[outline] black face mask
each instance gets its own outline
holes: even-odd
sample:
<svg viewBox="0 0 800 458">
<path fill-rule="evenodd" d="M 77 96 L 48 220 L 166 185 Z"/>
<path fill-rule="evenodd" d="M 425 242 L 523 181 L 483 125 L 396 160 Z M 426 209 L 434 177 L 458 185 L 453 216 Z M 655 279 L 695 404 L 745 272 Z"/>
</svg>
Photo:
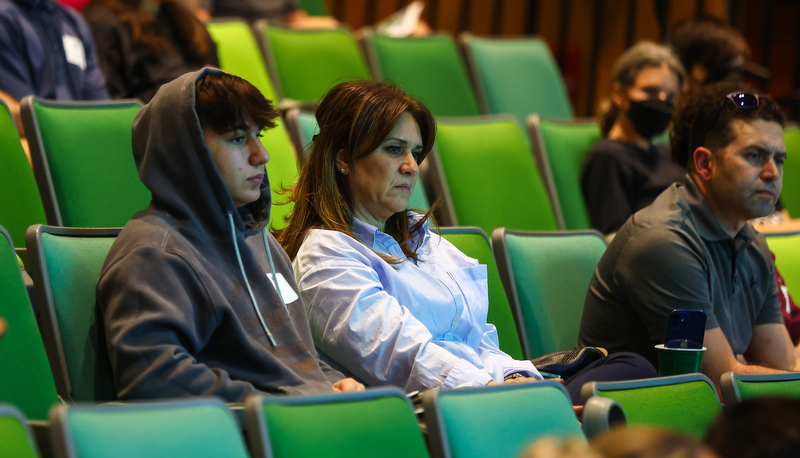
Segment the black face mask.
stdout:
<svg viewBox="0 0 800 458">
<path fill-rule="evenodd" d="M 649 139 L 663 132 L 667 127 L 674 109 L 672 104 L 656 99 L 650 99 L 642 101 L 630 101 L 630 107 L 628 112 L 628 116 L 635 130 L 644 138 Z"/>
</svg>

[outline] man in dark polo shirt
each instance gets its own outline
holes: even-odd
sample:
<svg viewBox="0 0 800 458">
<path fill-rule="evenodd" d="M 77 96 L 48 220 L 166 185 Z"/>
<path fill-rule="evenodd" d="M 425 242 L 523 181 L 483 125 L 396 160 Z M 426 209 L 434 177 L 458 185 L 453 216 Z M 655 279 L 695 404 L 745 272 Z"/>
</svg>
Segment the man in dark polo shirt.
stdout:
<svg viewBox="0 0 800 458">
<path fill-rule="evenodd" d="M 684 185 L 676 184 L 664 191 L 651 205 L 636 213 L 624 224 L 600 261 L 592 279 L 585 301 L 578 346 L 602 346 L 611 352 L 629 351 L 638 352 L 657 365 L 654 345 L 664 342 L 669 313 L 674 309 L 701 309 L 708 313 L 704 344 L 707 348 L 701 371 L 718 385 L 721 373 L 733 370 L 740 373 L 764 373 L 799 369 L 779 308 L 773 261 L 763 237 L 753 229 L 748 220 L 770 214 L 780 194 L 786 153 L 782 128 L 784 114 L 772 99 L 754 94 L 736 83 L 721 83 L 705 87 L 683 101 L 673 117 L 671 144 L 673 160 L 686 165 L 688 172 Z"/>
</svg>

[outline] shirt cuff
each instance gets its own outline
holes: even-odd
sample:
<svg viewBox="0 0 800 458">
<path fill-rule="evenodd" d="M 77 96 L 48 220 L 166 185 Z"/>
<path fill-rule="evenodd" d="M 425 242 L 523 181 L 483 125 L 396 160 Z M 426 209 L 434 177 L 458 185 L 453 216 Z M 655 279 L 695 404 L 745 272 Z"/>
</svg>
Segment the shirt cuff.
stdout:
<svg viewBox="0 0 800 458">
<path fill-rule="evenodd" d="M 484 370 L 479 369 L 469 362 L 462 359 L 455 365 L 445 379 L 442 387 L 447 389 L 454 388 L 476 386 L 485 386 L 494 379 Z"/>
</svg>

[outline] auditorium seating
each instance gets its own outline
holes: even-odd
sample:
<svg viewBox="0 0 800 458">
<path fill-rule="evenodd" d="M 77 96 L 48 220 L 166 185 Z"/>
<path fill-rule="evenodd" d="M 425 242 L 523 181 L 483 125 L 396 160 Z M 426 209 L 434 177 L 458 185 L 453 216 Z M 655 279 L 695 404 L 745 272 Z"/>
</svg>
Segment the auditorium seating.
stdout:
<svg viewBox="0 0 800 458">
<path fill-rule="evenodd" d="M 595 119 L 566 121 L 545 120 L 536 115 L 530 115 L 527 121 L 537 165 L 553 204 L 560 207 L 563 217 L 565 229 L 571 230 L 590 229 L 591 225 L 582 192 L 580 180 L 581 167 L 586 154 L 593 145 L 602 138 L 599 126 Z"/>
<path fill-rule="evenodd" d="M 475 116 L 481 113 L 464 64 L 454 41 L 448 34 L 438 34 L 417 38 L 393 38 L 375 34 L 366 34 L 362 41 L 375 80 L 394 82 L 412 96 L 423 102 L 435 116 Z"/>
<path fill-rule="evenodd" d="M 0 306 L 0 317 L 7 322 L 8 329 L 0 339 L 0 403 L 10 403 L 22 411 L 28 419 L 43 420 L 47 418 L 48 409 L 59 401 L 50 367 L 32 308 L 23 281 L 10 237 L 4 229 L 0 226 Z"/>
<path fill-rule="evenodd" d="M 132 152 L 131 139 L 131 124 L 142 105 L 136 100 L 76 102 L 56 101 L 27 96 L 21 102 L 21 111 L 30 146 L 34 172 L 48 223 L 52 225 L 79 227 L 123 227 L 134 213 L 147 207 L 150 201 L 150 192 L 139 179 Z"/>
<path fill-rule="evenodd" d="M 708 427 L 713 420 L 721 411 L 721 404 L 713 383 L 703 374 L 698 373 L 667 377 L 660 377 L 651 379 L 614 382 L 588 382 L 582 388 L 581 395 L 585 403 L 593 396 L 600 396 L 613 399 L 623 408 L 628 425 L 643 425 L 667 428 L 687 433 L 699 439 L 703 438 Z"/>
<path fill-rule="evenodd" d="M 41 199 L 31 167 L 20 142 L 20 138 L 12 119 L 8 107 L 0 99 L 0 154 L 2 158 L 2 167 L 0 167 L 0 196 L 6 196 L 0 200 L 0 224 L 8 231 L 17 248 L 24 248 L 24 238 L 27 227 L 34 224 L 47 222 Z"/>
<path fill-rule="evenodd" d="M 720 388 L 726 408 L 733 406 L 745 400 L 763 396 L 782 396 L 794 398 L 800 398 L 800 372 L 765 374 L 741 374 L 733 372 L 727 372 L 721 375 Z"/>
<path fill-rule="evenodd" d="M 479 97 L 485 113 L 512 113 L 523 125 L 530 114 L 535 113 L 544 118 L 571 119 L 574 115 L 563 78 L 547 44 L 539 37 L 512 38 L 498 38 L 478 37 L 465 32 L 458 37 L 465 51 L 467 63 Z"/>
<path fill-rule="evenodd" d="M 409 400 L 401 390 L 395 387 L 384 387 L 364 391 L 312 396 L 253 396 L 248 399 L 246 405 L 246 419 L 253 457 L 286 458 L 322 456 L 333 458 L 359 456 L 371 456 L 408 458 L 429 456 Z"/>
<path fill-rule="evenodd" d="M 509 115 L 493 115 L 481 117 L 439 118 L 437 122 L 436 148 L 425 161 L 430 161 L 430 191 L 444 196 L 442 225 L 480 226 L 487 234 L 499 227 L 527 230 L 554 230 L 559 227 L 560 209 L 552 206 L 531 153 L 530 143 L 516 119 Z"/>
<path fill-rule="evenodd" d="M 606 242 L 600 233 L 593 231 L 575 231 L 553 232 L 519 231 L 499 227 L 492 233 L 492 243 L 499 272 L 513 311 L 517 309 L 525 334 L 530 356 L 535 357 L 561 350 L 573 349 L 577 343 L 584 300 L 594 271 L 606 248 Z"/>
<path fill-rule="evenodd" d="M 101 318 L 96 307 L 95 290 L 102 266 L 109 249 L 121 229 L 71 228 L 36 225 L 29 228 L 26 238 L 29 247 L 31 276 L 33 277 L 40 311 L 40 327 L 59 395 L 66 400 L 87 402 L 92 401 L 110 401 L 116 399 Z"/>
</svg>

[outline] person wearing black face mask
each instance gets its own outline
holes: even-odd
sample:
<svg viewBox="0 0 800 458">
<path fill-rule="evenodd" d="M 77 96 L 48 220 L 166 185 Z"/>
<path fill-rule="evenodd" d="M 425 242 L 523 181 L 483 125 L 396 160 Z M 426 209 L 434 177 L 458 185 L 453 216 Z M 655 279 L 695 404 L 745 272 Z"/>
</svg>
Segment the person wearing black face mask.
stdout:
<svg viewBox="0 0 800 458">
<path fill-rule="evenodd" d="M 669 48 L 650 42 L 640 42 L 625 52 L 617 61 L 613 71 L 610 97 L 601 108 L 600 121 L 603 139 L 591 148 L 584 160 L 581 171 L 581 187 L 592 227 L 606 234 L 616 232 L 633 213 L 649 204 L 673 182 L 683 182 L 685 170 L 680 166 L 671 162 L 668 145 L 653 143 L 653 139 L 666 130 L 684 79 L 683 67 Z"/>
</svg>

